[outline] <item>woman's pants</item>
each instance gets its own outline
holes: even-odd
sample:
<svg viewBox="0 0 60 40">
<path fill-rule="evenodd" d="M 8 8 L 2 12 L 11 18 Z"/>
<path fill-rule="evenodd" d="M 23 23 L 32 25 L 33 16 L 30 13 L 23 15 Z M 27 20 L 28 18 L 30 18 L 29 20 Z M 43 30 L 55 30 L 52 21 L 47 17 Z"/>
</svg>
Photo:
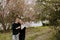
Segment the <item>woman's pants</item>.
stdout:
<svg viewBox="0 0 60 40">
<path fill-rule="evenodd" d="M 25 40 L 25 35 L 26 27 L 25 27 L 20 31 L 19 40 Z"/>
</svg>

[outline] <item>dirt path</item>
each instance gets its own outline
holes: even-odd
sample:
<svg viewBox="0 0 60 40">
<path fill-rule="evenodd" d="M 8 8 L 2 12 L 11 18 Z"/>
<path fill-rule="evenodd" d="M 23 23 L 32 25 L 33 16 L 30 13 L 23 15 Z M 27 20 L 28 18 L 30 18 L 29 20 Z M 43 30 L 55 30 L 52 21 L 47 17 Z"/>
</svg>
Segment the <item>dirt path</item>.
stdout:
<svg viewBox="0 0 60 40">
<path fill-rule="evenodd" d="M 48 31 L 42 35 L 37 37 L 38 38 L 33 39 L 36 40 L 47 40 L 45 39 L 49 38 L 50 34 L 51 34 L 51 30 Z"/>
<path fill-rule="evenodd" d="M 39 32 L 34 33 L 27 35 L 26 33 L 26 40 L 45 40 L 50 36 L 52 30 L 50 29 L 46 29 L 44 30 L 43 30 Z M 31 39 L 32 37 L 34 39 Z M 30 38 L 30 39 L 29 39 L 29 38 Z"/>
</svg>

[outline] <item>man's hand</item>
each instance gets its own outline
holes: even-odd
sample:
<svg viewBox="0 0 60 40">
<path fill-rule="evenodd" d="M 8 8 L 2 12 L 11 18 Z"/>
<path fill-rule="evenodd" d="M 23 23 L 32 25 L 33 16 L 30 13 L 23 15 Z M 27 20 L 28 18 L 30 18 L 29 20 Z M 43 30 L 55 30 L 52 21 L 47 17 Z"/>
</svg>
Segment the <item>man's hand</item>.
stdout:
<svg viewBox="0 0 60 40">
<path fill-rule="evenodd" d="M 16 28 L 16 29 L 20 29 L 20 26 Z"/>
</svg>

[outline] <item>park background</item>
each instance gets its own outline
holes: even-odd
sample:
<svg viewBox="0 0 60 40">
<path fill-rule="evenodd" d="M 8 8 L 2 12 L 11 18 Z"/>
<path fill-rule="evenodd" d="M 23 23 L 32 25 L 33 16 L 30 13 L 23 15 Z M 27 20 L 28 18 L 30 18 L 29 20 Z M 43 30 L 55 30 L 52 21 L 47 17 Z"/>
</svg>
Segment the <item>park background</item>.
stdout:
<svg viewBox="0 0 60 40">
<path fill-rule="evenodd" d="M 0 0 L 0 40 L 12 40 L 12 32 L 11 28 L 12 26 L 11 25 L 14 20 L 14 17 L 15 19 L 16 15 L 20 15 L 18 16 L 22 18 L 22 19 L 26 24 L 25 25 L 27 26 L 26 33 L 26 40 L 60 40 L 60 0 Z"/>
</svg>

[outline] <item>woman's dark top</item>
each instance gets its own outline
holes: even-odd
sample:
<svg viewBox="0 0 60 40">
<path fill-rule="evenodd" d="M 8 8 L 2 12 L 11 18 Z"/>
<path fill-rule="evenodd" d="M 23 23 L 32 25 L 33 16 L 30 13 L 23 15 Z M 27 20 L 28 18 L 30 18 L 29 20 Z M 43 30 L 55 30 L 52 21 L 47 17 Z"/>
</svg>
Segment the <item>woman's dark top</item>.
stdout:
<svg viewBox="0 0 60 40">
<path fill-rule="evenodd" d="M 19 23 L 13 23 L 12 25 L 12 29 L 13 35 L 14 35 L 18 34 L 20 29 L 15 29 L 20 26 L 22 25 Z"/>
</svg>

